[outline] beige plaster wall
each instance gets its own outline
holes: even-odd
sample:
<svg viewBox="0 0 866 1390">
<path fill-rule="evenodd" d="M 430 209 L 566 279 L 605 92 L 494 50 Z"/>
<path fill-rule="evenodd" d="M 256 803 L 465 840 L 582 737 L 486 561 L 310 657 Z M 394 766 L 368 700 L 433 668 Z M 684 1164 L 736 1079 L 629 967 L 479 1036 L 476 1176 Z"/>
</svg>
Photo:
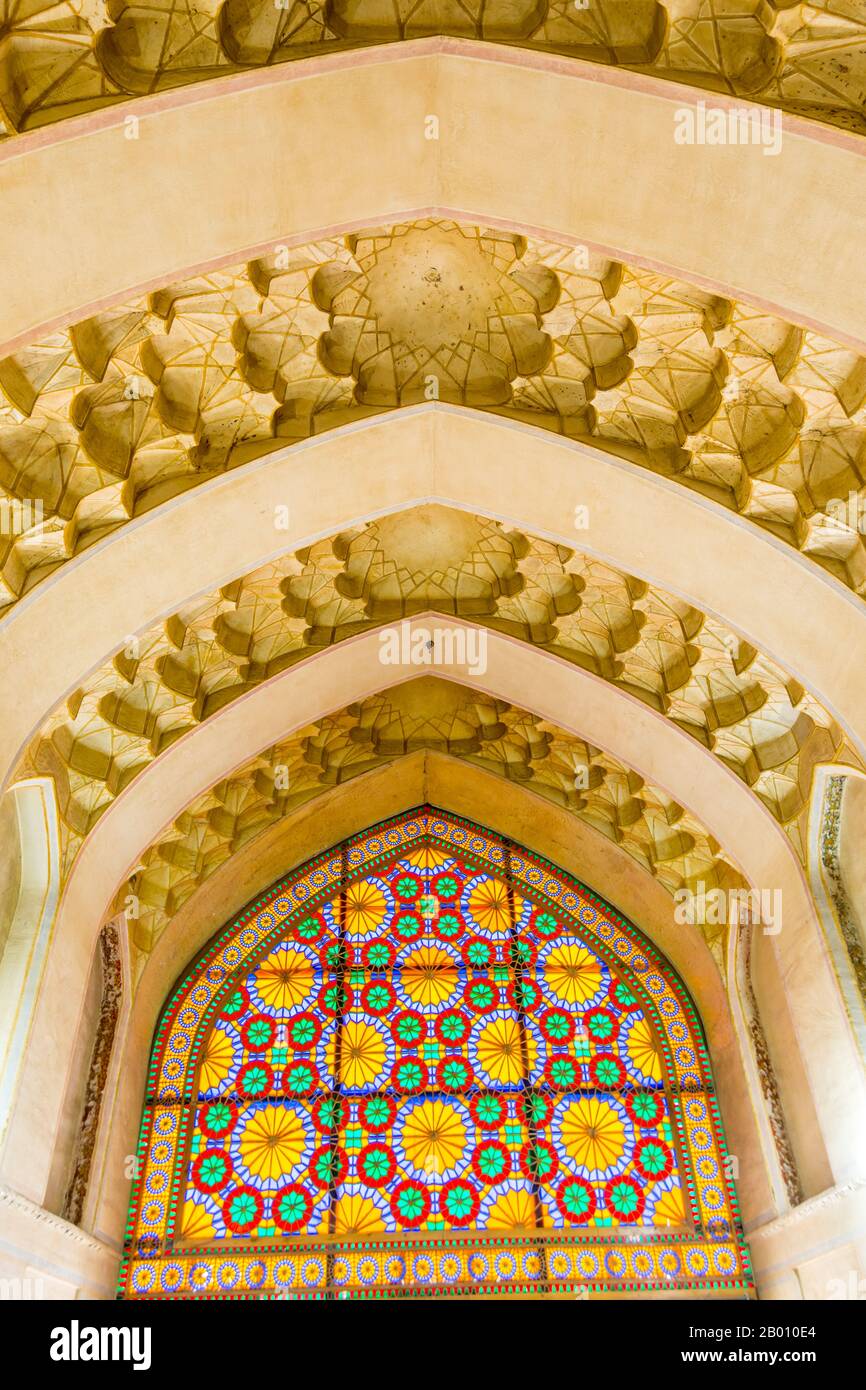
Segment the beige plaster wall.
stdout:
<svg viewBox="0 0 866 1390">
<path fill-rule="evenodd" d="M 757 931 L 753 938 L 751 957 L 751 979 L 759 1015 L 774 1063 L 787 1129 L 796 1160 L 804 1196 L 809 1197 L 833 1185 L 832 1168 L 801 1051 L 798 1045 L 796 1028 L 776 957 L 770 939 Z"/>
<path fill-rule="evenodd" d="M 51 942 L 60 889 L 58 820 L 53 781 L 44 777 L 22 780 L 6 793 L 5 800 L 13 806 L 17 829 L 11 853 L 18 856 L 18 891 L 0 963 L 0 1154 L 6 1141 L 11 1118 L 17 1105 L 26 1103 L 19 1086 L 26 1061 L 28 1041 Z"/>
<path fill-rule="evenodd" d="M 19 1194 L 0 1185 L 0 1280 L 12 1282 L 4 1284 L 10 1298 L 57 1300 L 84 1299 L 111 1299 L 115 1294 L 119 1256 L 119 1251 L 24 1198 Z"/>
<path fill-rule="evenodd" d="M 852 1183 L 831 1188 L 751 1234 L 749 1243 L 760 1297 L 764 1299 L 786 1300 L 862 1302 L 866 1294 L 866 1186 Z"/>
<path fill-rule="evenodd" d="M 0 797 L 0 963 L 15 914 L 18 901 L 21 878 L 20 838 L 14 797 L 7 794 Z"/>
</svg>

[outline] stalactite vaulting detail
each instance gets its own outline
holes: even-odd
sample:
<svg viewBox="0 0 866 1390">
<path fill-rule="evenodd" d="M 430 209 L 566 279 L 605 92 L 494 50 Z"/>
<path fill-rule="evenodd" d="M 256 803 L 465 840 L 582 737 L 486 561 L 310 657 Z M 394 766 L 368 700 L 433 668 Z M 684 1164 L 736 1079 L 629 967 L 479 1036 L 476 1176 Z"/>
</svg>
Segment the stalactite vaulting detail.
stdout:
<svg viewBox="0 0 866 1390">
<path fill-rule="evenodd" d="M 204 881 L 241 847 L 284 816 L 333 787 L 421 748 L 451 755 L 516 783 L 573 812 L 580 820 L 619 845 L 671 892 L 703 882 L 710 887 L 737 888 L 745 881 L 700 822 L 665 794 L 609 755 L 533 715 L 488 696 L 442 680 L 423 677 L 329 715 L 268 750 L 187 807 L 168 832 L 144 852 L 134 876 L 119 894 L 118 907 L 133 900 L 129 934 L 138 972 L 173 915 Z M 723 958 L 725 925 L 705 928 L 718 960 Z"/>
</svg>

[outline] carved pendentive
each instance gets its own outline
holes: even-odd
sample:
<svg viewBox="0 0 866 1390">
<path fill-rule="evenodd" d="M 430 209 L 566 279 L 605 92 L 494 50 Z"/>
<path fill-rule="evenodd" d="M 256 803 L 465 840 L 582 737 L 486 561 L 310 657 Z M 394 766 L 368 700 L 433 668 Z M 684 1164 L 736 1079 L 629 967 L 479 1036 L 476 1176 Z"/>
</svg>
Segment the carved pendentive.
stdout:
<svg viewBox="0 0 866 1390">
<path fill-rule="evenodd" d="M 102 982 L 100 1013 L 89 1068 L 73 1172 L 65 1197 L 62 1217 L 77 1226 L 83 1215 L 104 1092 L 122 999 L 123 988 L 120 941 L 116 926 L 110 922 L 103 927 L 99 937 L 99 946 Z"/>
<path fill-rule="evenodd" d="M 847 778 L 841 775 L 828 777 L 825 791 L 820 842 L 822 863 L 826 872 L 832 900 L 859 993 L 866 1005 L 866 954 L 853 917 L 845 886 L 839 858 L 840 850 L 843 798 Z"/>
<path fill-rule="evenodd" d="M 445 223 L 374 229 L 346 239 L 353 265 L 337 260 L 318 268 L 312 282 L 314 302 L 329 314 L 329 327 L 319 338 L 319 358 L 334 376 L 354 378 L 354 395 L 359 404 L 388 407 L 435 398 L 484 408 L 512 404 L 518 378 L 545 374 L 554 356 L 554 342 L 543 326 L 543 316 L 554 308 L 563 290 L 555 270 L 525 257 L 527 243 L 523 236 Z M 579 381 L 582 370 L 575 362 L 578 415 L 589 400 Z M 636 339 L 632 329 L 624 334 L 620 347 L 624 374 L 626 352 Z"/>
<path fill-rule="evenodd" d="M 741 974 L 743 989 L 743 1002 L 763 1094 L 780 1167 L 789 1201 L 792 1207 L 798 1206 L 803 1200 L 802 1186 L 783 1111 L 778 1083 L 758 1009 L 751 977 L 751 931 L 742 933 Z"/>
</svg>

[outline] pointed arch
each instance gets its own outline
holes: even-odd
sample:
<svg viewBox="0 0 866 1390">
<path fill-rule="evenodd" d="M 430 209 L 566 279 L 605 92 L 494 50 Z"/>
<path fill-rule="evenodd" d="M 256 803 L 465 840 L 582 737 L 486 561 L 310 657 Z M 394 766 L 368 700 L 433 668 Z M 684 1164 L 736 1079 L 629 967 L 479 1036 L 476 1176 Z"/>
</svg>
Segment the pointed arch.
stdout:
<svg viewBox="0 0 866 1390">
<path fill-rule="evenodd" d="M 567 873 L 474 823 L 425 805 L 372 828 L 302 866 L 249 906 L 207 947 L 174 990 L 156 1031 L 121 1281 L 123 1297 L 347 1297 L 526 1292 L 548 1295 L 689 1289 L 741 1297 L 751 1289 L 750 1271 L 703 1032 L 691 999 L 667 962 L 633 925 Z"/>
</svg>

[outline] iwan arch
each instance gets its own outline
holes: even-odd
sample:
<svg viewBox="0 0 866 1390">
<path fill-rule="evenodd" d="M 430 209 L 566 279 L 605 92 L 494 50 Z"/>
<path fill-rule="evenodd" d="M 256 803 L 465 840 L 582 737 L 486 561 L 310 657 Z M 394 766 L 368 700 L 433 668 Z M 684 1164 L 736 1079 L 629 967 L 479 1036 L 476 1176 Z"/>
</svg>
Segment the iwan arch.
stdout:
<svg viewBox="0 0 866 1390">
<path fill-rule="evenodd" d="M 866 1275 L 864 876 L 863 539 L 834 504 L 862 493 L 866 463 L 866 320 L 854 250 L 862 240 L 863 112 L 803 57 L 805 39 L 783 9 L 725 71 L 682 63 L 687 25 L 655 4 L 638 32 L 608 45 L 536 32 L 455 34 L 434 15 L 424 33 L 348 32 L 338 14 L 290 63 L 233 50 L 231 6 L 213 26 L 213 54 L 180 80 L 129 68 L 137 11 L 109 23 L 64 100 L 44 104 L 14 35 L 4 40 L 0 473 L 5 500 L 42 506 L 42 524 L 0 538 L 0 755 L 2 1082 L 0 1089 L 0 1274 L 65 1297 L 294 1296 L 532 1291 L 530 1296 L 836 1298 Z M 781 151 L 676 144 L 673 113 L 703 102 L 781 110 Z M 681 921 L 681 890 L 780 893 L 782 923 Z M 448 665 L 381 661 L 401 627 L 472 634 Z M 863 37 L 838 21 L 856 65 Z"/>
</svg>

